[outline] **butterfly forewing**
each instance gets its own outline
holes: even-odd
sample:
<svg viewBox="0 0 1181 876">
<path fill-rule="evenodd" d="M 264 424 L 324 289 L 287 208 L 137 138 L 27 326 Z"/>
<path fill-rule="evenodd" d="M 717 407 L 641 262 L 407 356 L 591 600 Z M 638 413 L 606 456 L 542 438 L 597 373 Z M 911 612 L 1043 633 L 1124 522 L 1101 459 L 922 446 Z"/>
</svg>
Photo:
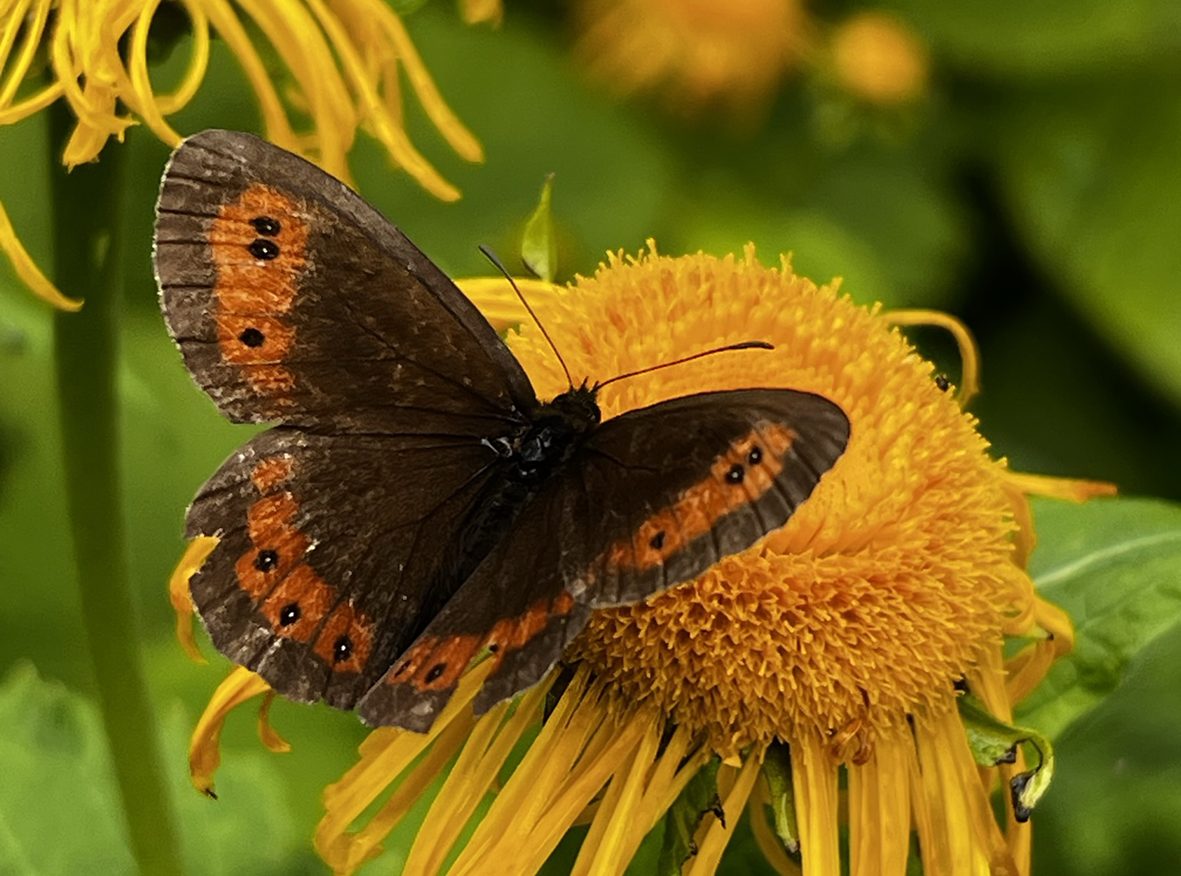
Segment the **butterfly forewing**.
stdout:
<svg viewBox="0 0 1181 876">
<path fill-rule="evenodd" d="M 186 140 L 175 152 L 162 179 L 155 233 L 155 263 L 165 318 L 195 379 L 226 414 L 236 421 L 276 421 L 341 431 L 418 431 L 481 436 L 516 413 L 529 410 L 536 400 L 523 371 L 486 321 L 453 283 L 392 225 L 343 184 L 302 159 L 246 134 L 209 130 Z"/>
</svg>

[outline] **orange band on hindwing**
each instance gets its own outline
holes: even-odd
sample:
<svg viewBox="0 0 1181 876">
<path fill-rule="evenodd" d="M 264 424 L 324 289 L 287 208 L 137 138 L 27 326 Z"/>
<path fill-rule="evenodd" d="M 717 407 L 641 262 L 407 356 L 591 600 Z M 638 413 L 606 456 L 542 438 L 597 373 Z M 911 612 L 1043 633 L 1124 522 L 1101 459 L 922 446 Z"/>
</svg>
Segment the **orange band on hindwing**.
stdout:
<svg viewBox="0 0 1181 876">
<path fill-rule="evenodd" d="M 574 607 L 573 596 L 563 591 L 553 598 L 544 597 L 535 601 L 520 615 L 499 620 L 488 634 L 460 635 L 449 637 L 430 637 L 422 639 L 399 660 L 385 680 L 390 684 L 408 684 L 420 692 L 447 690 L 455 685 L 475 655 L 484 649 L 489 649 L 494 674 L 509 653 L 523 648 L 544 631 L 554 618 L 568 615 Z"/>
<path fill-rule="evenodd" d="M 702 480 L 683 491 L 672 505 L 658 511 L 641 523 L 629 539 L 615 543 L 606 551 L 606 563 L 613 568 L 647 569 L 663 563 L 667 557 L 684 549 L 693 541 L 708 534 L 721 518 L 760 498 L 772 489 L 785 464 L 785 459 L 796 437 L 796 431 L 781 424 L 761 423 L 736 441 L 715 459 L 708 473 Z"/>
<path fill-rule="evenodd" d="M 255 464 L 250 473 L 251 483 L 260 495 L 247 509 L 247 531 L 252 546 L 235 564 L 238 584 L 252 599 L 276 636 L 291 639 L 313 647 L 315 653 L 335 671 L 361 672 L 372 648 L 373 623 L 348 600 L 341 600 L 337 590 L 322 579 L 307 561 L 307 552 L 312 543 L 297 527 L 299 504 L 294 494 L 287 488 L 296 469 L 292 457 L 284 455 L 264 459 Z"/>
<path fill-rule="evenodd" d="M 209 241 L 216 277 L 213 292 L 216 303 L 214 315 L 222 360 L 239 367 L 246 382 L 259 394 L 281 405 L 296 383 L 290 370 L 283 364 L 295 343 L 295 328 L 282 318 L 291 311 L 302 275 L 307 271 L 308 221 L 299 201 L 257 182 L 244 190 L 236 199 L 222 206 L 210 227 Z"/>
</svg>

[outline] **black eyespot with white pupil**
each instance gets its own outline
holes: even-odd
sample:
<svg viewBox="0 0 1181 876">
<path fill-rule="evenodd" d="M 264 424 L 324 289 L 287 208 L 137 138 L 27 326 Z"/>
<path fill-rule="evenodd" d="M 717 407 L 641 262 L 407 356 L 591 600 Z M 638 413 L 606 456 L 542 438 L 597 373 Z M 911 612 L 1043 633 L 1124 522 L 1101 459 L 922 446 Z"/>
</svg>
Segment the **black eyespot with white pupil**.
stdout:
<svg viewBox="0 0 1181 876">
<path fill-rule="evenodd" d="M 754 445 L 749 452 L 748 457 L 748 464 L 752 466 L 758 465 L 762 460 L 763 456 L 763 452 L 760 447 Z"/>
<path fill-rule="evenodd" d="M 734 463 L 725 474 L 726 481 L 732 484 L 739 484 L 743 481 L 745 473 L 745 467 L 738 463 Z"/>
<path fill-rule="evenodd" d="M 353 651 L 353 644 L 347 635 L 343 635 L 337 638 L 333 646 L 333 661 L 337 663 L 347 660 L 351 655 Z"/>
<path fill-rule="evenodd" d="M 286 627 L 291 625 L 297 622 L 301 615 L 300 609 L 297 603 L 291 603 L 282 607 L 279 614 L 279 622 L 281 626 Z"/>
<path fill-rule="evenodd" d="M 446 668 L 446 663 L 438 663 L 429 670 L 426 677 L 426 682 L 430 683 L 438 679 L 444 672 Z"/>
<path fill-rule="evenodd" d="M 254 327 L 247 327 L 239 336 L 239 341 L 248 347 L 255 348 L 260 347 L 265 341 L 265 335 L 258 329 Z"/>
<path fill-rule="evenodd" d="M 276 236 L 280 233 L 281 227 L 279 221 L 269 216 L 259 216 L 250 220 L 250 224 L 258 234 L 270 237 Z"/>
<path fill-rule="evenodd" d="M 265 549 L 258 552 L 254 562 L 254 565 L 257 570 L 264 573 L 272 570 L 278 565 L 279 559 L 278 554 L 273 550 Z"/>
<path fill-rule="evenodd" d="M 249 252 L 257 259 L 262 260 L 272 260 L 278 257 L 280 253 L 280 249 L 277 243 L 272 240 L 264 238 L 257 238 L 248 245 Z"/>
</svg>

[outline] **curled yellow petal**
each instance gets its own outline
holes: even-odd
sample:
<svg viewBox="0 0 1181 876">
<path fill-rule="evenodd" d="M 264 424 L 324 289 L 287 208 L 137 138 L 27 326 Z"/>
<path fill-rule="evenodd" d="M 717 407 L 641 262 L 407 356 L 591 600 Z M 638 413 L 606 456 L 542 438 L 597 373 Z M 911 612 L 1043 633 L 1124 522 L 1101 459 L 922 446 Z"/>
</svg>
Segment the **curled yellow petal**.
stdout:
<svg viewBox="0 0 1181 876">
<path fill-rule="evenodd" d="M 931 326 L 945 329 L 951 334 L 957 345 L 961 359 L 962 375 L 962 384 L 959 390 L 959 400 L 962 405 L 966 405 L 979 391 L 979 350 L 974 338 L 963 322 L 951 315 L 940 311 L 920 309 L 887 311 L 884 315 L 887 322 L 900 326 Z"/>
<path fill-rule="evenodd" d="M 5 30 L 0 39 L 0 60 L 8 73 L 0 90 L 0 107 L 5 107 L 12 101 L 35 59 L 40 45 L 52 4 L 49 0 L 38 0 L 34 3 L 22 3 L 8 12 Z M 15 60 L 9 65 L 9 52 L 17 32 L 23 28 L 23 40 Z"/>
<path fill-rule="evenodd" d="M 258 718 L 258 732 L 260 740 L 264 746 L 274 753 L 288 753 L 291 749 L 290 743 L 275 730 L 270 723 L 270 709 L 276 696 L 274 691 L 269 691 L 266 695 L 260 708 Z"/>
<path fill-rule="evenodd" d="M 193 731 L 189 748 L 189 765 L 192 784 L 200 791 L 210 797 L 217 797 L 213 790 L 213 777 L 221 762 L 220 737 L 225 721 L 231 711 L 248 700 L 270 691 L 269 685 L 258 675 L 243 667 L 236 667 L 217 689 Z"/>
<path fill-rule="evenodd" d="M 205 659 L 201 654 L 194 638 L 193 623 L 194 608 L 189 589 L 189 581 L 202 565 L 219 541 L 216 537 L 201 536 L 190 541 L 181 559 L 170 576 L 169 585 L 170 601 L 176 614 L 176 635 L 183 649 L 194 662 L 205 663 Z"/>
<path fill-rule="evenodd" d="M 165 121 L 163 111 L 151 85 L 147 67 L 147 45 L 151 23 L 159 6 L 160 0 L 148 0 L 143 6 L 133 31 L 131 47 L 131 66 L 128 92 L 136 98 L 134 107 L 154 134 L 171 147 L 178 145 L 182 137 Z"/>
<path fill-rule="evenodd" d="M 78 311 L 83 305 L 83 301 L 66 297 L 43 274 L 20 242 L 1 202 L 0 204 L 0 248 L 9 258 L 17 275 L 38 297 L 59 309 L 67 311 Z"/>
</svg>

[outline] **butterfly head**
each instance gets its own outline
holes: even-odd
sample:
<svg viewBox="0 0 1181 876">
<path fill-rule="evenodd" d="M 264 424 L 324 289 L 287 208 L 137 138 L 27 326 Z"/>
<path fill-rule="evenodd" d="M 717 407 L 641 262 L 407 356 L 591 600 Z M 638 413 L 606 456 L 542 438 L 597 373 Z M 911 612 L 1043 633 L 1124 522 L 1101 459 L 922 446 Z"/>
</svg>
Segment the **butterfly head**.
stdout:
<svg viewBox="0 0 1181 876">
<path fill-rule="evenodd" d="M 601 412 L 597 401 L 598 385 L 590 385 L 585 381 L 579 386 L 573 387 L 557 396 L 542 408 L 543 412 L 561 419 L 573 433 L 585 434 L 601 423 Z"/>
</svg>

